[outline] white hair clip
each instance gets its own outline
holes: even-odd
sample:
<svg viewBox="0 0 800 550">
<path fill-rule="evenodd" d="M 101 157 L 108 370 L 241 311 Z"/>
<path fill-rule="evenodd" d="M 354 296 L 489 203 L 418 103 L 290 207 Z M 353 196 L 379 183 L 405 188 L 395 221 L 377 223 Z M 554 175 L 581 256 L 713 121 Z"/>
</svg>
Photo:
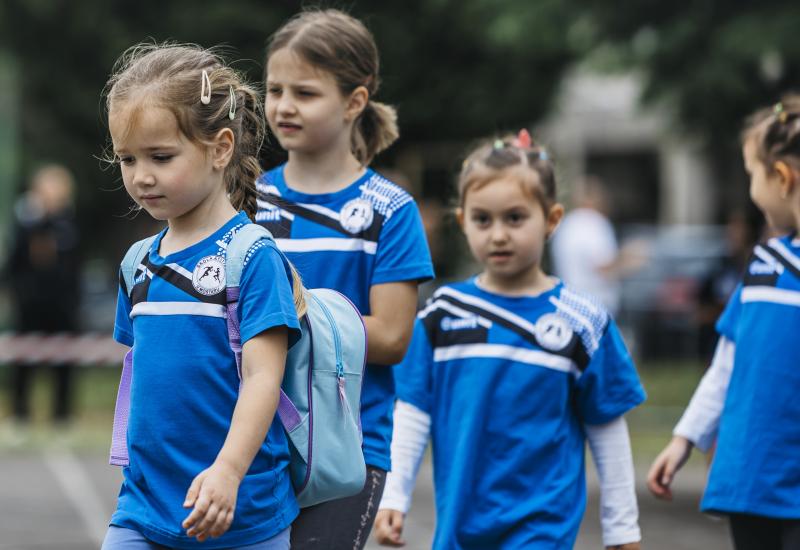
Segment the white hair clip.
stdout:
<svg viewBox="0 0 800 550">
<path fill-rule="evenodd" d="M 201 93 L 200 100 L 202 104 L 207 105 L 211 102 L 211 85 L 209 76 L 207 71 L 203 68 L 201 79 Z"/>
<path fill-rule="evenodd" d="M 228 116 L 231 121 L 235 118 L 236 106 L 237 108 L 236 98 L 233 86 L 231 85 L 229 89 L 230 91 L 230 104 Z"/>
</svg>

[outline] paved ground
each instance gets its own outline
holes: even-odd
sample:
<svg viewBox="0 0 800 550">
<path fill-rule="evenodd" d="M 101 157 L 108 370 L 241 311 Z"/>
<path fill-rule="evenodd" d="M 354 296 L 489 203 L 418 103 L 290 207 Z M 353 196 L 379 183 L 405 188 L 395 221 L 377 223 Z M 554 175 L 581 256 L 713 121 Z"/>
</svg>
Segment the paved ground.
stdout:
<svg viewBox="0 0 800 550">
<path fill-rule="evenodd" d="M 0 550 L 87 550 L 99 548 L 107 520 L 114 508 L 120 477 L 117 469 L 106 465 L 104 456 L 100 453 L 76 454 L 71 451 L 34 451 L 14 452 L 5 450 L 0 457 Z M 697 513 L 697 506 L 704 475 L 702 466 L 696 464 L 677 480 L 676 489 L 679 498 L 671 504 L 657 502 L 640 490 L 641 525 L 645 535 L 644 548 L 651 550 L 666 549 L 730 550 L 725 523 Z M 408 521 L 407 538 L 409 550 L 421 550 L 429 547 L 435 521 L 432 500 L 430 464 L 426 462 L 421 472 L 413 508 Z M 590 500 L 586 518 L 576 548 L 581 550 L 602 548 L 598 525 L 594 482 L 590 478 Z M 642 466 L 638 468 L 639 478 L 646 468 Z M 369 550 L 381 548 L 371 543 Z"/>
<path fill-rule="evenodd" d="M 642 481 L 637 489 L 640 511 L 640 525 L 644 535 L 643 548 L 650 550 L 731 550 L 726 523 L 698 512 L 698 505 L 705 479 L 705 472 L 701 463 L 693 460 L 676 480 L 674 490 L 677 499 L 671 503 L 656 500 L 650 496 Z M 432 489 L 430 462 L 426 462 L 421 469 L 411 511 L 407 519 L 406 540 L 408 550 L 422 550 L 430 547 L 435 521 L 432 499 Z M 590 470 L 588 479 L 589 497 L 586 515 L 574 550 L 595 550 L 603 548 L 599 523 L 597 486 L 594 472 Z M 647 467 L 640 464 L 637 468 L 637 477 L 641 480 Z M 383 547 L 371 542 L 366 550 L 377 550 Z"/>
</svg>

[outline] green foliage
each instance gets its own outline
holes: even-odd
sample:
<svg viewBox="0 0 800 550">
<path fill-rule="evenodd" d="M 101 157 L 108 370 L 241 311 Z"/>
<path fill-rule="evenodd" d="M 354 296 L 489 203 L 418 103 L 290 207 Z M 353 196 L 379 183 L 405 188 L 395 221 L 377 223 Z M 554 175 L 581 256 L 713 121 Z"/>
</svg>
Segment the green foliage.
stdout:
<svg viewBox="0 0 800 550">
<path fill-rule="evenodd" d="M 795 3 L 773 0 L 759 2 L 711 0 L 660 2 L 652 0 L 632 0 L 620 2 L 599 0 L 579 3 L 583 11 L 594 19 L 596 32 L 595 43 L 610 42 L 624 51 L 628 62 L 641 70 L 646 78 L 645 99 L 672 101 L 677 109 L 680 124 L 708 140 L 713 147 L 729 146 L 736 141 L 744 118 L 756 108 L 776 101 L 783 92 L 800 88 L 800 7 Z"/>
<path fill-rule="evenodd" d="M 22 73 L 20 131 L 23 172 L 27 173 L 36 163 L 48 160 L 68 163 L 81 181 L 79 203 L 84 226 L 101 229 L 92 245 L 97 250 L 123 251 L 126 239 L 115 238 L 129 223 L 121 219 L 129 204 L 115 171 L 103 171 L 97 158 L 107 141 L 101 91 L 116 59 L 127 47 L 143 40 L 196 42 L 205 46 L 228 44 L 234 58 L 249 60 L 238 65 L 256 82 L 263 78 L 263 55 L 267 37 L 287 18 L 302 8 L 302 2 L 239 0 L 204 4 L 187 0 L 141 0 L 135 3 L 119 0 L 4 0 L 0 5 L 0 45 L 16 57 Z M 340 6 L 365 20 L 375 34 L 382 57 L 383 87 L 376 98 L 399 107 L 402 142 L 472 138 L 529 124 L 546 112 L 563 70 L 576 56 L 566 34 L 571 18 L 560 0 L 528 2 L 521 0 L 410 0 L 403 2 L 353 2 Z"/>
<path fill-rule="evenodd" d="M 524 126 L 540 117 L 547 111 L 563 70 L 575 57 L 564 32 L 571 18 L 559 0 L 542 0 L 537 2 L 477 0 L 467 2 L 451 0 L 428 1 L 416 0 L 402 3 L 387 3 L 367 19 L 381 47 L 384 70 L 384 98 L 399 106 L 402 133 L 410 140 L 425 140 L 479 137 L 495 131 Z"/>
</svg>

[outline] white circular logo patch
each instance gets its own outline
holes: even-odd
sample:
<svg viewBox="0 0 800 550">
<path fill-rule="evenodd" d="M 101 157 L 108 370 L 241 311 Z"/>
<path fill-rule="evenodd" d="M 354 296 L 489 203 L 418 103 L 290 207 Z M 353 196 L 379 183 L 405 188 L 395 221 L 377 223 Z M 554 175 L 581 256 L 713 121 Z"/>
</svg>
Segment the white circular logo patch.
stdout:
<svg viewBox="0 0 800 550">
<path fill-rule="evenodd" d="M 199 261 L 194 269 L 192 276 L 192 283 L 194 288 L 203 295 L 210 296 L 218 293 L 225 289 L 225 262 L 222 256 L 213 255 L 204 257 Z"/>
<path fill-rule="evenodd" d="M 546 314 L 539 318 L 534 327 L 535 334 L 538 341 L 541 346 L 552 351 L 559 351 L 565 348 L 572 339 L 573 331 L 567 321 L 555 314 Z"/>
<path fill-rule="evenodd" d="M 346 203 L 340 212 L 340 223 L 344 229 L 353 234 L 355 234 L 367 228 L 372 224 L 373 218 L 373 208 L 372 203 L 365 199 L 357 198 Z"/>
</svg>

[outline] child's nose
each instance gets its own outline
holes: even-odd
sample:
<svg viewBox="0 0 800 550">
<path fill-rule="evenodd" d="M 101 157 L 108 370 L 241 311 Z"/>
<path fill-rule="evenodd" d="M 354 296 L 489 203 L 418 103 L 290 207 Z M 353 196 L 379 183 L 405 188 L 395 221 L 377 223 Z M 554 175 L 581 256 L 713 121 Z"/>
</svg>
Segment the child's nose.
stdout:
<svg viewBox="0 0 800 550">
<path fill-rule="evenodd" d="M 284 114 L 291 114 L 295 112 L 295 104 L 293 100 L 288 93 L 283 93 L 278 102 L 277 109 L 279 113 Z"/>
<path fill-rule="evenodd" d="M 137 166 L 132 179 L 133 184 L 139 186 L 149 186 L 155 184 L 155 178 L 151 171 L 144 167 L 139 167 Z"/>
<path fill-rule="evenodd" d="M 492 225 L 490 236 L 493 242 L 505 242 L 508 238 L 508 233 L 504 224 L 500 223 L 496 223 Z"/>
</svg>

